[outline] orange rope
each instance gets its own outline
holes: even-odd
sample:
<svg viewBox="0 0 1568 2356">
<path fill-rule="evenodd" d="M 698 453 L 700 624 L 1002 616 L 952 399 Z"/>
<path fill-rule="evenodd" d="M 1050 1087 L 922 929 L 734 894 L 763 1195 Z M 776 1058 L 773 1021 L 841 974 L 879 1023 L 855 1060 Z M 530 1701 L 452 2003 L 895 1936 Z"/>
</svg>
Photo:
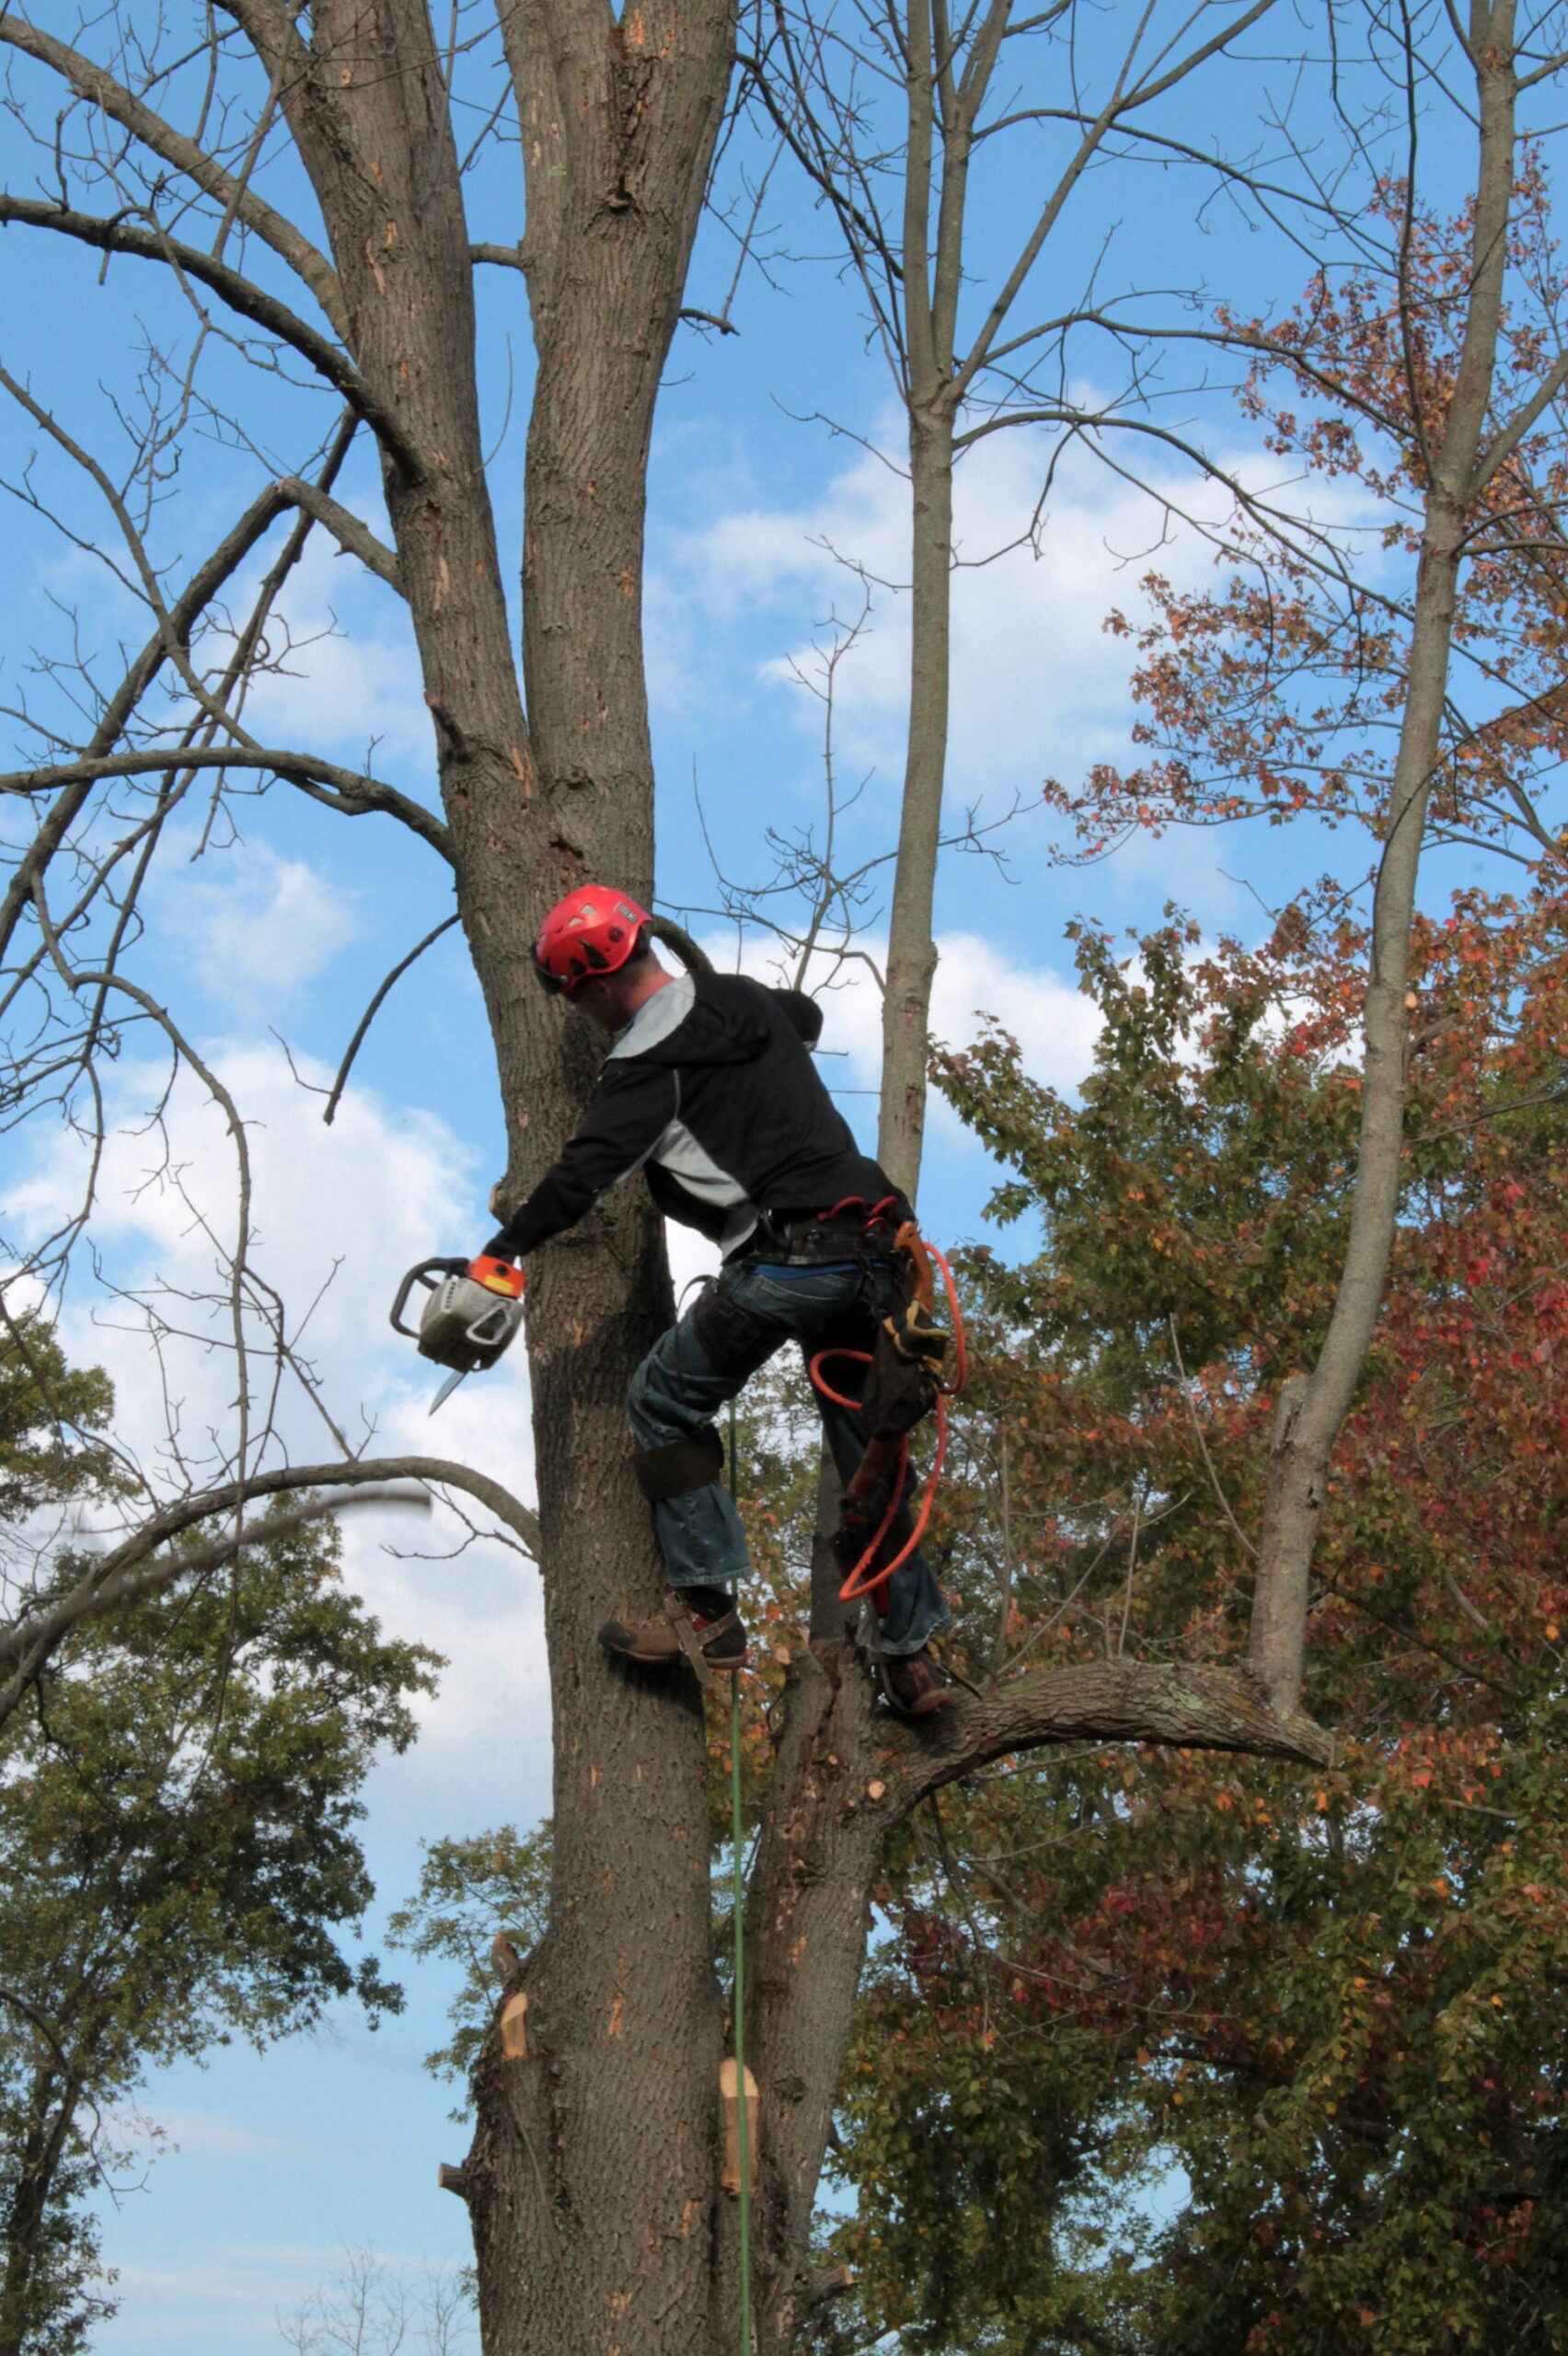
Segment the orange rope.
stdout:
<svg viewBox="0 0 1568 2356">
<path fill-rule="evenodd" d="M 947 1397 L 957 1397 L 964 1389 L 967 1377 L 966 1336 L 951 1267 L 944 1254 L 934 1245 L 927 1244 L 926 1249 L 940 1267 L 952 1317 L 955 1345 L 955 1369 L 952 1383 L 938 1387 Z"/>
<path fill-rule="evenodd" d="M 833 1391 L 822 1377 L 819 1370 L 824 1362 L 829 1357 L 842 1357 L 870 1366 L 871 1353 L 842 1348 L 829 1348 L 820 1352 L 809 1361 L 809 1377 L 814 1388 L 831 1403 L 858 1413 L 861 1403 Z"/>
<path fill-rule="evenodd" d="M 925 1248 L 940 1267 L 952 1317 L 955 1344 L 954 1377 L 951 1384 L 938 1385 L 936 1403 L 937 1439 L 919 1511 L 908 1540 L 893 1561 L 877 1568 L 868 1579 L 863 1577 L 888 1532 L 902 1499 L 909 1453 L 907 1438 L 904 1438 L 888 1506 L 874 1537 L 839 1588 L 839 1600 L 846 1602 L 870 1596 L 879 1613 L 885 1610 L 888 1581 L 917 1547 L 928 1523 L 948 1444 L 947 1400 L 961 1393 L 967 1379 L 967 1356 L 963 1319 L 949 1262 L 937 1247 L 926 1243 Z M 832 1391 L 819 1371 L 825 1359 L 841 1357 L 869 1366 L 871 1354 L 847 1349 L 829 1349 L 818 1353 L 809 1361 L 809 1378 L 821 1394 L 834 1403 L 858 1413 L 861 1403 Z"/>
</svg>

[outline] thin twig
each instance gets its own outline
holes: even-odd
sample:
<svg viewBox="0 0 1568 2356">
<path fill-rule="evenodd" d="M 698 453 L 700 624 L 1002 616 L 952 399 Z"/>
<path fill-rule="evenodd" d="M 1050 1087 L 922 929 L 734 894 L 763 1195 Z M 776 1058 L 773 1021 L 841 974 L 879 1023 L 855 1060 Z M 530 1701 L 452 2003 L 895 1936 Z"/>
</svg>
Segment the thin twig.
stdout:
<svg viewBox="0 0 1568 2356">
<path fill-rule="evenodd" d="M 455 911 L 429 932 L 386 976 L 369 1003 L 351 1040 L 342 1059 L 322 1116 L 325 1125 L 330 1126 L 357 1054 L 375 1020 L 375 1015 L 400 976 L 444 934 L 460 921 L 460 913 Z"/>
<path fill-rule="evenodd" d="M 1231 1529 L 1249 1555 L 1257 1560 L 1257 1549 L 1239 1527 L 1225 1496 L 1197 1418 L 1182 1357 L 1174 1318 L 1172 1313 L 1168 1320 L 1184 1400 L 1194 1436 L 1217 1501 Z"/>
<path fill-rule="evenodd" d="M 1124 1599 L 1122 1617 L 1116 1649 L 1118 1658 L 1124 1655 L 1136 1572 L 1141 1521 L 1141 1489 L 1135 1491 L 1133 1525 L 1130 1542 L 1128 1569 Z"/>
</svg>

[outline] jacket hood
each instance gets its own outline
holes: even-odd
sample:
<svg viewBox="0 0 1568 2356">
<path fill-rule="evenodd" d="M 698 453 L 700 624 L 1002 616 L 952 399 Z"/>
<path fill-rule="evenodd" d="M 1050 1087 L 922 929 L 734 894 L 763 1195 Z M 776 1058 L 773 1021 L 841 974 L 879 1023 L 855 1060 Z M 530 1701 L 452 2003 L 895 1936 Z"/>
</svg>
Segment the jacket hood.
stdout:
<svg viewBox="0 0 1568 2356">
<path fill-rule="evenodd" d="M 775 994 L 744 976 L 687 972 L 651 997 L 609 1051 L 609 1059 L 635 1059 L 663 1066 L 725 1066 L 753 1062 L 766 1051 L 782 1010 L 775 1002 Z"/>
</svg>

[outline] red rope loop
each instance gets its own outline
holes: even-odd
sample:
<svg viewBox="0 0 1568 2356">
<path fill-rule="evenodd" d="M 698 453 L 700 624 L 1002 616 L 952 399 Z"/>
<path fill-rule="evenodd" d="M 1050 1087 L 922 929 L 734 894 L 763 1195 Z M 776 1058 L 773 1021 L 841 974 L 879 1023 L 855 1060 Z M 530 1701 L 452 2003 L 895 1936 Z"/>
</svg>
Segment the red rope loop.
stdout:
<svg viewBox="0 0 1568 2356">
<path fill-rule="evenodd" d="M 839 1600 L 846 1603 L 870 1595 L 879 1614 L 886 1611 L 887 1583 L 917 1547 L 928 1526 L 947 1449 L 948 1437 L 947 1401 L 961 1394 L 967 1378 L 967 1353 L 963 1320 L 951 1267 L 940 1250 L 928 1243 L 924 1247 L 940 1268 L 952 1317 L 955 1346 L 954 1375 L 951 1383 L 938 1385 L 936 1403 L 937 1438 L 918 1514 L 908 1540 L 891 1562 L 867 1573 L 893 1522 L 902 1498 L 909 1456 L 907 1436 L 903 1439 L 888 1507 L 870 1542 L 839 1588 Z M 842 1348 L 829 1348 L 816 1354 L 809 1362 L 809 1378 L 823 1398 L 853 1412 L 859 1412 L 861 1403 L 832 1390 L 820 1372 L 823 1363 L 831 1358 L 843 1358 L 869 1366 L 871 1353 Z"/>
</svg>

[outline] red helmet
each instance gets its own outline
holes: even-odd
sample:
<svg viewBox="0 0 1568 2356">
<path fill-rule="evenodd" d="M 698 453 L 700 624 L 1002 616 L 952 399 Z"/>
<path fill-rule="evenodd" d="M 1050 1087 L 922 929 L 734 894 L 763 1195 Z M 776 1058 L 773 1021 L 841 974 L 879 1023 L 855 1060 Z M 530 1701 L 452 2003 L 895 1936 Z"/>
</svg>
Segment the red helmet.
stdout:
<svg viewBox="0 0 1568 2356">
<path fill-rule="evenodd" d="M 549 910 L 533 947 L 535 970 L 543 987 L 552 993 L 569 993 L 587 978 L 616 972 L 632 957 L 651 916 L 629 896 L 611 888 L 589 886 L 573 892 Z"/>
</svg>

